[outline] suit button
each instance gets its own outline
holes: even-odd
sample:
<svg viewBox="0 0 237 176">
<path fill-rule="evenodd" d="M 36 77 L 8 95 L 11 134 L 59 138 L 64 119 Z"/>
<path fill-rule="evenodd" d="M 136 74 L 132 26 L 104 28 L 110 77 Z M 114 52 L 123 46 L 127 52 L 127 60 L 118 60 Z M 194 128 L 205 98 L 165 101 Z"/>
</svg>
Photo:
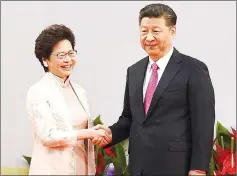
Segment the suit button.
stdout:
<svg viewBox="0 0 237 176">
<path fill-rule="evenodd" d="M 144 124 L 141 126 L 144 128 L 147 126 Z"/>
</svg>

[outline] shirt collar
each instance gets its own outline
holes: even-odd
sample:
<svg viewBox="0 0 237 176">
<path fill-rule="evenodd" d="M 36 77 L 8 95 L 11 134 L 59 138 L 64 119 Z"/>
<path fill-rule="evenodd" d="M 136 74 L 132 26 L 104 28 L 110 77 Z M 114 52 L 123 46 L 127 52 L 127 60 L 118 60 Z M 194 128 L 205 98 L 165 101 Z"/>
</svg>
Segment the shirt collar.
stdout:
<svg viewBox="0 0 237 176">
<path fill-rule="evenodd" d="M 163 69 L 164 70 L 166 66 L 169 61 L 174 50 L 174 49 L 172 46 L 171 48 L 167 54 L 163 57 L 161 58 L 157 61 L 156 62 L 157 66 L 158 64 L 159 69 Z M 151 67 L 153 63 L 156 63 L 149 57 L 148 67 L 146 68 L 149 68 L 149 71 L 153 68 Z"/>
<path fill-rule="evenodd" d="M 61 78 L 57 76 L 50 72 L 47 73 L 52 76 L 57 83 L 63 88 L 68 86 L 70 82 L 70 76 L 65 80 L 67 81 L 65 81 Z"/>
</svg>

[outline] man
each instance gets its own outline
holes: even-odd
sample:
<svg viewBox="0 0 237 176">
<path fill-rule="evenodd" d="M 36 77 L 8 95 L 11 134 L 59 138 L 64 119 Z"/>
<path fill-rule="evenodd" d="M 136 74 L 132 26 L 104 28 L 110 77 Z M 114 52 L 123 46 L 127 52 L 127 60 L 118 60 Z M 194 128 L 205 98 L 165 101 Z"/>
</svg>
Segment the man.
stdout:
<svg viewBox="0 0 237 176">
<path fill-rule="evenodd" d="M 172 40 L 176 34 L 176 23 L 177 17 L 175 13 L 169 6 L 162 4 L 150 4 L 141 9 L 139 18 L 140 32 L 140 42 L 143 49 L 147 52 L 148 56 L 128 68 L 124 101 L 124 108 L 122 114 L 117 122 L 108 128 L 99 125 L 94 128 L 99 129 L 105 129 L 112 137 L 112 141 L 108 146 L 116 144 L 129 137 L 129 166 L 131 175 L 158 175 L 162 176 L 169 175 L 204 175 L 209 169 L 209 164 L 211 155 L 215 117 L 215 103 L 214 92 L 207 66 L 202 62 L 196 59 L 181 53 L 173 47 Z M 103 146 L 103 141 L 94 139 L 93 143 Z"/>
</svg>

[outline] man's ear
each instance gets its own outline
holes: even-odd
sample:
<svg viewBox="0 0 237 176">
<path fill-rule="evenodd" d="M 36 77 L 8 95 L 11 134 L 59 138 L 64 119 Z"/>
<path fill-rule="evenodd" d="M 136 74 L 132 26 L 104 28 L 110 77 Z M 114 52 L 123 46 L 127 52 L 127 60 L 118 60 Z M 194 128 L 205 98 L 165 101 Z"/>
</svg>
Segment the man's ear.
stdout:
<svg viewBox="0 0 237 176">
<path fill-rule="evenodd" d="M 176 25 L 173 25 L 171 28 L 171 33 L 173 39 L 176 35 Z"/>
</svg>

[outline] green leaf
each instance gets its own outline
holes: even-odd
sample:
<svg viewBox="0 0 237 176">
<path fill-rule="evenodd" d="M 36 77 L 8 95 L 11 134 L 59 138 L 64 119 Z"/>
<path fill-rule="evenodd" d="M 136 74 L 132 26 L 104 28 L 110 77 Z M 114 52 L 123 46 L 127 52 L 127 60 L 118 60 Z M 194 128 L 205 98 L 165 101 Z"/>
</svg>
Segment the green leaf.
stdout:
<svg viewBox="0 0 237 176">
<path fill-rule="evenodd" d="M 129 169 L 128 165 L 127 165 L 123 174 L 125 176 L 129 176 Z"/>
<path fill-rule="evenodd" d="M 115 170 L 115 175 L 122 175 L 124 170 L 121 165 L 121 160 L 120 162 L 119 158 L 115 158 L 113 162 Z"/>
<path fill-rule="evenodd" d="M 29 165 L 30 165 L 31 161 L 31 157 L 25 156 L 23 154 L 24 159 L 26 160 Z"/>
<path fill-rule="evenodd" d="M 118 159 L 119 159 L 120 164 L 123 170 L 125 170 L 126 166 L 127 166 L 126 161 L 126 157 L 123 145 L 120 143 L 117 144 L 113 147 L 115 147 L 115 151 Z"/>
<path fill-rule="evenodd" d="M 99 114 L 93 122 L 94 125 L 100 124 L 104 125 L 103 124 L 100 117 L 101 117 Z"/>
<path fill-rule="evenodd" d="M 230 136 L 229 131 L 219 122 L 217 122 L 216 127 L 216 137 L 220 137 L 221 134 L 228 136 Z"/>
<path fill-rule="evenodd" d="M 230 135 L 228 130 L 219 122 L 217 122 L 216 127 L 216 143 L 221 146 L 221 136 L 223 136 L 224 148 L 228 148 L 230 147 L 231 139 L 231 135 Z"/>
<path fill-rule="evenodd" d="M 215 168 L 214 157 L 214 153 L 212 153 L 210 163 L 210 170 L 209 171 L 211 175 L 214 175 Z"/>
</svg>

